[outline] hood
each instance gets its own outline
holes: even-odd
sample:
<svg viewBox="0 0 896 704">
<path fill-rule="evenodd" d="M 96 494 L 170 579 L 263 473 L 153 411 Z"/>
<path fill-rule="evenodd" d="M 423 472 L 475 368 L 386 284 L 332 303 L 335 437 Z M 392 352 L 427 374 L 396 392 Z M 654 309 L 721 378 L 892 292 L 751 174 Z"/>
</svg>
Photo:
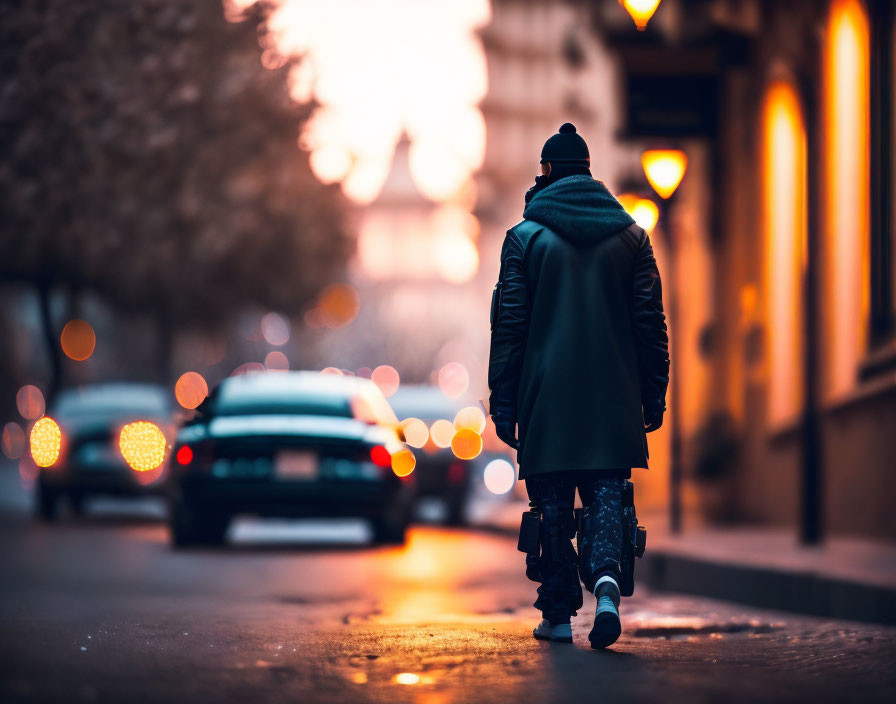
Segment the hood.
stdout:
<svg viewBox="0 0 896 704">
<path fill-rule="evenodd" d="M 611 234 L 621 231 L 634 223 L 633 219 L 603 184 L 589 175 L 577 175 L 563 178 L 548 186 L 536 194 L 525 208 L 523 214 L 524 218 L 547 227 L 566 239 L 576 244 L 587 244 L 596 243 Z"/>
</svg>

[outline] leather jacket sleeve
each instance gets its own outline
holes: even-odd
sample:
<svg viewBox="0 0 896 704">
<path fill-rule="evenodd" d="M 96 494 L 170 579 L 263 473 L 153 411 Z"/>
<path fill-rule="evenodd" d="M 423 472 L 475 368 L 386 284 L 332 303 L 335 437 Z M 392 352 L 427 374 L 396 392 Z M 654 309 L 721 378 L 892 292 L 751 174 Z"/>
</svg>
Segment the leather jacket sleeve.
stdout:
<svg viewBox="0 0 896 704">
<path fill-rule="evenodd" d="M 659 404 L 665 409 L 665 397 L 669 379 L 670 362 L 667 329 L 662 299 L 662 285 L 649 237 L 643 232 L 634 265 L 632 300 L 632 321 L 637 353 L 643 405 Z"/>
<path fill-rule="evenodd" d="M 494 290 L 491 311 L 491 344 L 489 361 L 488 382 L 491 390 L 490 403 L 490 413 L 493 417 L 500 416 L 517 420 L 517 392 L 529 325 L 529 305 L 528 284 L 523 265 L 524 249 L 517 235 L 511 230 L 507 233 L 502 250 L 499 280 Z"/>
</svg>

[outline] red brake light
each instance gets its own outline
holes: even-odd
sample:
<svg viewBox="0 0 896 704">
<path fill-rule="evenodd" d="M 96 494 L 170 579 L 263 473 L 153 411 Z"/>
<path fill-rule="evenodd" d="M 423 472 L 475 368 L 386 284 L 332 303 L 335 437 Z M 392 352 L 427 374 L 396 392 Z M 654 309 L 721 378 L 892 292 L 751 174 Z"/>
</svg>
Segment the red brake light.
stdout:
<svg viewBox="0 0 896 704">
<path fill-rule="evenodd" d="M 391 467 L 391 455 L 385 447 L 381 445 L 377 445 L 370 449 L 370 457 L 372 462 L 378 466 L 385 467 Z"/>
<path fill-rule="evenodd" d="M 193 459 L 193 451 L 188 445 L 184 445 L 177 451 L 176 455 L 176 459 L 179 464 L 184 465 L 188 465 Z"/>
</svg>

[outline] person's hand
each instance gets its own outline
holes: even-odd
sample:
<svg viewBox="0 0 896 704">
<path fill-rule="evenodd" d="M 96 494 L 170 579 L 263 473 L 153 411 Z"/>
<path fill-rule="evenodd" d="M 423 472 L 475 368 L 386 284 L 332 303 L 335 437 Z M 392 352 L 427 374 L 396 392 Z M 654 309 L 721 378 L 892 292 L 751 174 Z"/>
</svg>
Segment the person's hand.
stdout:
<svg viewBox="0 0 896 704">
<path fill-rule="evenodd" d="M 497 436 L 506 444 L 515 450 L 519 450 L 519 443 L 516 437 L 516 421 L 508 416 L 502 415 L 497 415 L 493 417 Z"/>
<path fill-rule="evenodd" d="M 652 399 L 643 403 L 643 411 L 645 428 L 645 432 L 649 433 L 658 429 L 662 426 L 665 409 L 665 405 L 663 399 Z"/>
</svg>

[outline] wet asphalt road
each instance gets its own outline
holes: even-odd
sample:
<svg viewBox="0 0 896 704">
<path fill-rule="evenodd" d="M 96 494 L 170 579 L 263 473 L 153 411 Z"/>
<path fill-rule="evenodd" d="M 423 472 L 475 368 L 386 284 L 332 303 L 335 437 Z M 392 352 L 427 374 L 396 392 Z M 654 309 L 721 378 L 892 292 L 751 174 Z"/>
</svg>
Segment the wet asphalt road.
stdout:
<svg viewBox="0 0 896 704">
<path fill-rule="evenodd" d="M 0 691 L 1 701 L 114 702 L 410 702 L 444 704 L 449 702 L 744 701 L 896 701 L 896 629 L 759 611 L 721 602 L 643 592 L 623 603 L 624 635 L 611 652 L 593 652 L 586 646 L 593 601 L 574 620 L 575 645 L 541 643 L 532 639 L 534 587 L 521 576 L 522 560 L 510 537 L 424 526 L 413 531 L 405 548 L 375 548 L 363 543 L 363 527 L 284 529 L 279 532 L 241 523 L 236 532 L 238 544 L 222 550 L 171 551 L 163 524 L 116 510 L 51 527 L 33 523 L 19 502 L 0 502 L 0 538 L 3 558 L 0 588 Z"/>
</svg>

